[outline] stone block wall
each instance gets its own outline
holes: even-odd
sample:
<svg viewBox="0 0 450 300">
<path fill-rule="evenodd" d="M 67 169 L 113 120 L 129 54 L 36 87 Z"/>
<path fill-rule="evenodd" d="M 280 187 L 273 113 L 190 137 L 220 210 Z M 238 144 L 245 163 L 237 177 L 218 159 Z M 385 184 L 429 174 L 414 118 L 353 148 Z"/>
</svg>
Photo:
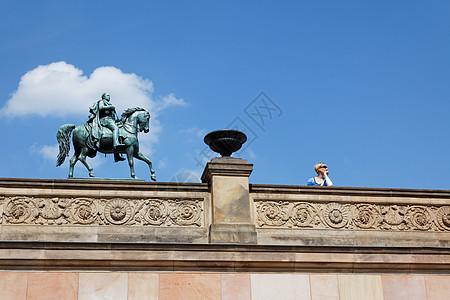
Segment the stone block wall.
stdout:
<svg viewBox="0 0 450 300">
<path fill-rule="evenodd" d="M 72 300 L 97 299 L 136 300 L 174 300 L 178 299 L 189 300 L 207 299 L 216 300 L 270 300 L 274 299 L 319 300 L 412 300 L 446 300 L 450 294 L 450 275 L 354 274 L 290 273 L 285 274 L 231 273 L 169 273 L 135 272 L 21 272 L 2 271 L 0 275 L 0 297 L 5 300 L 58 299 Z"/>
</svg>

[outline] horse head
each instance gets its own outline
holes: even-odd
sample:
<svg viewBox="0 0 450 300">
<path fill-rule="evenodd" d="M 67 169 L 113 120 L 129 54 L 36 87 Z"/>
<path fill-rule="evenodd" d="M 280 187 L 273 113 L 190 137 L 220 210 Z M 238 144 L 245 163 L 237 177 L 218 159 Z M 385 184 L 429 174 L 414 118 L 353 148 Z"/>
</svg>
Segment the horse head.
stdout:
<svg viewBox="0 0 450 300">
<path fill-rule="evenodd" d="M 141 132 L 148 133 L 149 131 L 149 125 L 150 113 L 147 111 L 145 110 L 140 112 L 137 118 L 137 123 L 139 127 L 139 131 Z"/>
<path fill-rule="evenodd" d="M 149 123 L 150 115 L 148 111 L 142 108 L 137 107 L 135 108 L 130 108 L 128 109 L 122 114 L 121 121 L 125 126 L 126 128 L 127 124 L 128 124 L 140 132 L 144 131 L 146 133 L 150 132 L 149 131 Z"/>
</svg>

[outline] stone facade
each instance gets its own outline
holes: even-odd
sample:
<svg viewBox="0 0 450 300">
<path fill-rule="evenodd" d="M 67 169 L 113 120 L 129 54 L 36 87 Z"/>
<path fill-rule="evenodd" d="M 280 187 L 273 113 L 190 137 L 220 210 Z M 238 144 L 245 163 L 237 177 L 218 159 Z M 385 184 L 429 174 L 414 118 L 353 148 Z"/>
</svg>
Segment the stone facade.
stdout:
<svg viewBox="0 0 450 300">
<path fill-rule="evenodd" d="M 159 183 L 124 180 L 73 179 L 67 180 L 20 179 L 0 178 L 0 299 L 89 299 L 93 297 L 120 299 L 383 299 L 447 299 L 450 289 L 450 191 L 335 187 L 319 187 L 249 184 L 248 179 L 254 166 L 241 159 L 216 158 L 206 165 L 202 178 L 203 183 Z"/>
</svg>

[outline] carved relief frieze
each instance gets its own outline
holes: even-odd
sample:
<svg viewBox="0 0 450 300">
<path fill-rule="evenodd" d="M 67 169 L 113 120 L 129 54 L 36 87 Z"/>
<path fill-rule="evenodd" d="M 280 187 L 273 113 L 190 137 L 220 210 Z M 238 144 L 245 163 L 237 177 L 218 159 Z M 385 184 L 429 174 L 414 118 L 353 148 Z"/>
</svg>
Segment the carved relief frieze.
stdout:
<svg viewBox="0 0 450 300">
<path fill-rule="evenodd" d="M 443 206 L 445 207 L 441 207 L 437 210 L 436 215 L 437 222 L 440 228 L 447 231 L 450 231 L 450 206 Z"/>
<path fill-rule="evenodd" d="M 380 207 L 372 204 L 358 204 L 352 207 L 352 214 L 353 218 L 352 219 L 353 223 L 356 228 L 367 229 L 372 229 L 377 228 L 380 223 L 381 219 L 382 219 L 380 211 Z"/>
<path fill-rule="evenodd" d="M 289 210 L 289 202 L 258 202 L 256 203 L 258 215 L 258 221 L 260 226 L 266 225 L 271 226 L 282 226 L 286 224 L 290 219 Z"/>
<path fill-rule="evenodd" d="M 203 199 L 170 198 L 164 199 L 129 199 L 117 198 L 107 199 L 81 198 L 61 198 L 57 197 L 49 198 L 25 197 L 6 197 L 0 199 L 0 223 L 7 224 L 28 224 L 51 225 L 103 225 L 150 226 L 194 226 L 198 227 L 203 225 Z"/>
<path fill-rule="evenodd" d="M 27 198 L 13 197 L 3 205 L 4 207 L 4 217 L 6 223 L 15 224 L 25 223 L 37 216 L 38 209 L 36 204 L 33 198 Z"/>
<path fill-rule="evenodd" d="M 169 206 L 171 207 L 169 215 L 171 223 L 167 225 L 185 226 L 194 225 L 201 226 L 201 217 L 202 211 L 199 200 L 195 202 L 189 201 L 182 201 L 178 203 L 174 203 L 173 201 L 169 201 Z"/>
<path fill-rule="evenodd" d="M 3 216 L 3 206 L 5 198 L 4 197 L 0 197 L 0 216 Z M 0 224 L 2 224 L 3 218 L 0 218 Z"/>
<path fill-rule="evenodd" d="M 66 211 L 71 219 L 73 224 L 79 224 L 83 225 L 95 223 L 97 218 L 99 214 L 98 207 L 94 202 L 95 201 L 85 198 L 75 198 L 69 207 Z"/>
<path fill-rule="evenodd" d="M 418 230 L 427 231 L 432 230 L 433 220 L 430 213 L 430 210 L 426 209 L 426 207 L 420 206 L 410 206 L 406 214 L 409 219 L 408 225 L 409 223 L 413 229 Z"/>
<path fill-rule="evenodd" d="M 167 222 L 168 212 L 168 208 L 163 201 L 153 200 L 145 200 L 138 208 L 139 213 L 136 217 L 135 220 L 145 225 L 150 225 L 159 226 Z"/>
<path fill-rule="evenodd" d="M 304 227 L 312 227 L 318 225 L 320 221 L 319 213 L 315 207 L 310 204 L 306 203 L 299 203 L 294 205 L 290 215 L 293 226 Z M 286 208 L 287 211 L 287 205 Z"/>
<path fill-rule="evenodd" d="M 406 205 L 384 205 L 365 203 L 353 204 L 355 203 L 326 203 L 262 200 L 254 199 L 255 209 L 258 227 L 271 227 L 329 229 L 376 230 L 411 231 L 450 231 L 450 206 Z"/>
<path fill-rule="evenodd" d="M 345 205 L 337 203 L 330 203 L 325 205 L 325 206 L 322 210 L 322 214 L 323 218 L 329 227 L 331 227 L 337 229 L 345 227 L 349 222 L 349 205 Z"/>
<path fill-rule="evenodd" d="M 40 224 L 47 224 L 51 225 L 55 224 L 59 225 L 68 223 L 67 216 L 65 212 L 67 205 L 70 200 L 66 199 L 54 198 L 48 199 L 36 199 L 35 203 L 37 207 L 31 211 L 33 219 L 33 223 Z"/>
<path fill-rule="evenodd" d="M 101 202 L 104 206 L 102 204 L 103 212 L 100 216 L 104 224 L 120 225 L 125 224 L 132 219 L 134 215 L 134 211 L 130 203 L 131 201 L 127 201 L 123 199 L 112 199 L 107 201 L 103 200 Z"/>
</svg>

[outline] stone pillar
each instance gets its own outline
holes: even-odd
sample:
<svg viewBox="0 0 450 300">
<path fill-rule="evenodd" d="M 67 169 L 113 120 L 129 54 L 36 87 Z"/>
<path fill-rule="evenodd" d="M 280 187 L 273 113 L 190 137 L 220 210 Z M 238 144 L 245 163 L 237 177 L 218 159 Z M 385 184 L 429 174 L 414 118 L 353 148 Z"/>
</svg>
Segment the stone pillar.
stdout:
<svg viewBox="0 0 450 300">
<path fill-rule="evenodd" d="M 230 243 L 253 244 L 257 243 L 256 229 L 252 219 L 252 211 L 249 192 L 249 183 L 248 179 L 253 169 L 253 164 L 248 164 L 247 160 L 243 159 L 224 157 L 219 158 L 214 158 L 207 164 L 201 177 L 202 181 L 208 183 L 211 189 L 212 205 L 212 222 L 209 233 L 209 243 Z"/>
</svg>

